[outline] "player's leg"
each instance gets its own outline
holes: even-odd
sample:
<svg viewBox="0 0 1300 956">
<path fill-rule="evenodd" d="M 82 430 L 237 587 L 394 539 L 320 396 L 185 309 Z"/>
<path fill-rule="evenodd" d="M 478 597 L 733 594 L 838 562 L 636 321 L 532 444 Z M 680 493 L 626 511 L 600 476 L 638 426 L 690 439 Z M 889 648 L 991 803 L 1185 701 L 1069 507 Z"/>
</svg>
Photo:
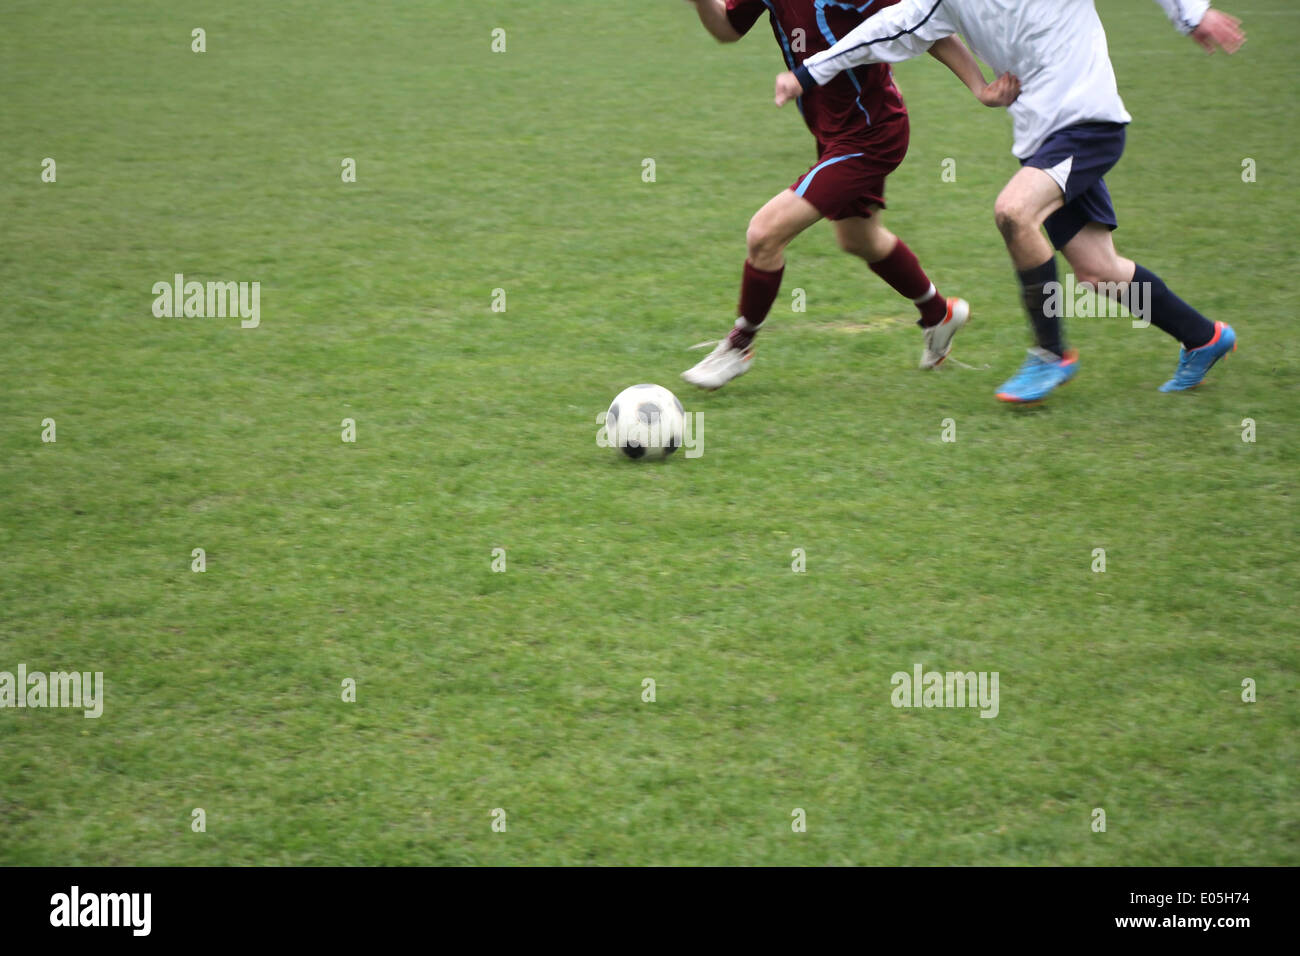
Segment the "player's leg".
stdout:
<svg viewBox="0 0 1300 956">
<path fill-rule="evenodd" d="M 1084 123 L 1058 130 L 1047 137 L 1003 190 L 995 206 L 996 220 L 1017 271 L 1022 297 L 1036 342 L 1018 373 L 998 390 L 998 399 L 1011 402 L 1036 402 L 1073 377 L 1078 369 L 1077 354 L 1066 348 L 1061 324 L 1059 284 L 1053 248 L 1062 249 L 1091 221 L 1113 228 L 1118 223 L 1102 178 L 1122 156 L 1125 140 L 1125 126 L 1117 123 Z M 1044 228 L 1051 244 L 1043 237 Z"/>
<path fill-rule="evenodd" d="M 1072 208 L 1065 206 L 1065 193 L 1056 180 L 1041 168 L 1025 166 L 1012 178 L 995 202 L 995 218 L 1017 273 L 1023 302 L 1036 344 L 1016 374 L 999 388 L 996 394 L 999 400 L 1014 403 L 1039 402 L 1058 386 L 1070 380 L 1078 370 L 1077 355 L 1065 347 L 1060 315 L 1054 304 L 1053 290 L 1059 287 L 1056 262 L 1052 246 L 1043 235 L 1043 226 L 1051 217 L 1059 228 L 1066 222 L 1066 231 L 1084 225 Z"/>
<path fill-rule="evenodd" d="M 953 336 L 969 317 L 969 304 L 960 299 L 948 299 L 940 295 L 909 247 L 882 224 L 879 204 L 869 206 L 869 215 L 848 217 L 834 222 L 837 238 L 842 249 L 866 262 L 869 268 L 897 292 L 912 301 L 920 314 L 918 323 L 925 331 L 925 344 L 920 365 L 924 368 L 934 368 L 944 360 L 950 351 Z"/>
<path fill-rule="evenodd" d="M 1072 267 L 1076 281 L 1097 286 L 1102 293 L 1110 295 L 1118 292 L 1117 300 L 1123 301 L 1127 295 L 1127 284 L 1135 278 L 1136 263 L 1119 255 L 1114 245 L 1111 228 L 1098 222 L 1088 222 L 1062 248 L 1062 252 Z"/>
<path fill-rule="evenodd" d="M 917 323 L 924 327 L 938 325 L 945 318 L 946 303 L 921 266 L 916 256 L 905 243 L 882 224 L 879 205 L 872 205 L 869 216 L 844 218 L 833 223 L 840 247 L 846 252 L 863 260 L 870 269 L 898 293 L 913 302 L 921 315 Z"/>
<path fill-rule="evenodd" d="M 900 242 L 899 238 L 884 226 L 880 214 L 881 206 L 872 203 L 867 216 L 846 217 L 832 223 L 839 245 L 844 251 L 861 259 L 870 266 L 881 262 L 890 256 Z"/>
<path fill-rule="evenodd" d="M 1048 217 L 1064 205 L 1065 195 L 1057 182 L 1043 169 L 1027 166 L 1014 175 L 995 201 L 995 219 L 1017 272 L 1023 301 L 1037 346 L 1061 358 L 1065 353 L 1060 317 L 1048 308 L 1051 290 L 1058 281 L 1054 252 L 1041 228 Z"/>
<path fill-rule="evenodd" d="M 812 204 L 792 190 L 785 190 L 765 204 L 751 219 L 746 235 L 747 257 L 743 270 L 737 318 L 729 335 L 705 359 L 681 374 L 683 379 L 702 388 L 715 389 L 748 370 L 753 357 L 752 341 L 769 313 L 779 291 L 784 269 L 784 250 L 795 237 L 823 217 Z"/>
<path fill-rule="evenodd" d="M 931 368 L 941 363 L 951 349 L 951 338 L 969 316 L 969 305 L 962 300 L 948 300 L 940 295 L 911 250 L 881 223 L 880 213 L 883 209 L 886 179 L 905 159 L 909 132 L 905 121 L 883 125 L 858 151 L 825 159 L 793 187 L 835 224 L 841 247 L 865 260 L 873 271 L 900 294 L 913 301 L 921 315 L 920 323 L 925 329 L 926 346 L 921 359 L 922 368 Z"/>
<path fill-rule="evenodd" d="M 770 311 L 779 290 L 785 264 L 783 251 L 795 237 L 821 219 L 822 215 L 810 202 L 788 188 L 770 200 L 752 217 L 746 233 L 747 257 L 742 282 L 737 321 L 728 339 L 735 347 L 747 348 Z"/>
<path fill-rule="evenodd" d="M 1162 386 L 1163 391 L 1185 390 L 1200 384 L 1206 373 L 1224 354 L 1235 349 L 1236 339 L 1234 330 L 1224 323 L 1209 320 L 1171 291 L 1159 277 L 1141 265 L 1119 255 L 1114 246 L 1111 229 L 1093 221 L 1079 231 L 1061 250 L 1073 268 L 1077 281 L 1092 284 L 1102 293 L 1121 302 L 1136 316 L 1144 319 L 1181 342 L 1180 361 L 1173 378 Z"/>
</svg>

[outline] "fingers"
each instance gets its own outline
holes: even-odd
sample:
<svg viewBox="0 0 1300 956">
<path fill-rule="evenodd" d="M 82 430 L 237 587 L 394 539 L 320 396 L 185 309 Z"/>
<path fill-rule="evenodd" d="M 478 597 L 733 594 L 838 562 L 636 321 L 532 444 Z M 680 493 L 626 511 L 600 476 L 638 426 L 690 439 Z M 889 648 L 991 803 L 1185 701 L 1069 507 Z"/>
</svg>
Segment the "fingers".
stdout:
<svg viewBox="0 0 1300 956">
<path fill-rule="evenodd" d="M 1213 18 L 1216 26 L 1223 31 L 1229 31 L 1235 33 L 1241 33 L 1240 28 L 1241 20 L 1235 17 L 1217 10 L 1210 10 L 1206 14 L 1213 13 L 1217 15 Z"/>
<path fill-rule="evenodd" d="M 1238 52 L 1245 40 L 1244 32 L 1240 28 L 1240 20 L 1211 8 L 1206 14 L 1198 28 L 1193 33 L 1193 37 L 1207 52 L 1212 53 L 1221 48 L 1227 54 Z"/>
<path fill-rule="evenodd" d="M 778 74 L 775 81 L 774 101 L 776 106 L 780 107 L 798 96 L 802 90 L 797 80 L 792 73 L 787 73 Z"/>
<path fill-rule="evenodd" d="M 1020 94 L 1020 82 L 1018 77 L 1010 73 L 1005 73 L 997 78 L 991 86 L 991 91 L 995 97 L 995 106 L 1008 106 L 1016 100 Z"/>
<path fill-rule="evenodd" d="M 1239 26 L 1239 21 L 1235 21 L 1230 17 L 1222 15 L 1216 25 L 1213 35 L 1218 41 L 1221 47 L 1229 54 L 1236 52 L 1241 46 L 1244 41 L 1244 35 Z"/>
</svg>

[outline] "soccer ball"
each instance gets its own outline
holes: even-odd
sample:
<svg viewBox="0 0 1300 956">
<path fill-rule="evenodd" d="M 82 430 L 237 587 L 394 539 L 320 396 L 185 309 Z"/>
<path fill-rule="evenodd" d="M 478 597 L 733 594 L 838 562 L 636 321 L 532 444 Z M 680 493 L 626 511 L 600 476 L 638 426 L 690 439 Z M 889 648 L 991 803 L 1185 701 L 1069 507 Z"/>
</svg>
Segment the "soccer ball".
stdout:
<svg viewBox="0 0 1300 956">
<path fill-rule="evenodd" d="M 606 414 L 606 435 L 610 444 L 628 457 L 634 459 L 651 459 L 667 457 L 682 445 L 685 420 L 683 407 L 673 393 L 659 385 L 649 384 L 638 384 L 625 389 L 615 397 Z"/>
</svg>

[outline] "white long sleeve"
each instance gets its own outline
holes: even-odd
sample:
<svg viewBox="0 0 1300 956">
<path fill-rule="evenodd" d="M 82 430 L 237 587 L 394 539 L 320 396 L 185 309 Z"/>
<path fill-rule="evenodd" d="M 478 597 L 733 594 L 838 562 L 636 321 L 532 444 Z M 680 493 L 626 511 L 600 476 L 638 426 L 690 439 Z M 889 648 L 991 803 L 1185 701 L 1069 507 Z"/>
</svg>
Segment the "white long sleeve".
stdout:
<svg viewBox="0 0 1300 956">
<path fill-rule="evenodd" d="M 1197 27 L 1210 7 L 1208 0 L 1156 0 L 1179 31 L 1184 35 L 1189 34 Z"/>
<path fill-rule="evenodd" d="M 872 16 L 842 38 L 829 50 L 810 57 L 803 64 L 811 78 L 819 85 L 823 85 L 844 69 L 868 63 L 890 63 L 903 61 L 924 54 L 934 42 L 957 31 L 944 12 L 945 0 L 903 0 Z"/>
</svg>

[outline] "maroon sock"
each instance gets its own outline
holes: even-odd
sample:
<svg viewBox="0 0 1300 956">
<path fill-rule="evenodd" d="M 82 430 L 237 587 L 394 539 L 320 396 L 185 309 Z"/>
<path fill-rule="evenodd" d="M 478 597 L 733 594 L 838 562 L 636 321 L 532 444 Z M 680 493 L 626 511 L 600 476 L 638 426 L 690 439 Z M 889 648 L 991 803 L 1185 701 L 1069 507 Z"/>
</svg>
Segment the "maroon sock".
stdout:
<svg viewBox="0 0 1300 956">
<path fill-rule="evenodd" d="M 736 348 L 747 348 L 770 311 L 780 288 L 784 267 L 774 271 L 760 270 L 747 260 L 745 261 L 738 311 L 739 317 L 727 340 Z"/>
<path fill-rule="evenodd" d="M 945 298 L 939 295 L 914 254 L 900 238 L 890 254 L 884 258 L 869 264 L 869 268 L 900 294 L 912 300 L 920 312 L 919 325 L 929 328 L 943 321 L 947 313 L 947 303 Z"/>
</svg>

